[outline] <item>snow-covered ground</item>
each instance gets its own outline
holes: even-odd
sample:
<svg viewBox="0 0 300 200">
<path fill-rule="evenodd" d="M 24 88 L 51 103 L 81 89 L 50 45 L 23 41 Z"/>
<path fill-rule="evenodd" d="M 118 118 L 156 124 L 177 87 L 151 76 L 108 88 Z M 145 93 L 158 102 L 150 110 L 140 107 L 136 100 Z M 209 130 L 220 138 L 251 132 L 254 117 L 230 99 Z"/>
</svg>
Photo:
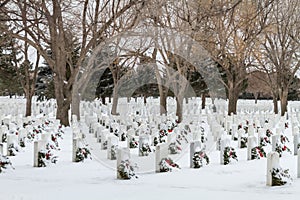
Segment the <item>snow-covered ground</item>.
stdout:
<svg viewBox="0 0 300 200">
<path fill-rule="evenodd" d="M 16 156 L 10 158 L 15 169 L 9 169 L 0 174 L 0 200 L 64 200 L 68 199 L 79 200 L 120 199 L 127 200 L 139 199 L 143 200 L 164 199 L 226 199 L 251 200 L 255 199 L 272 200 L 295 200 L 300 198 L 300 179 L 296 179 L 297 157 L 290 154 L 286 154 L 280 159 L 281 167 L 289 169 L 293 180 L 291 184 L 279 187 L 270 187 L 266 186 L 267 159 L 265 158 L 258 160 L 247 161 L 246 149 L 240 149 L 236 148 L 239 161 L 228 165 L 220 165 L 220 152 L 215 150 L 209 153 L 210 164 L 199 169 L 193 169 L 189 168 L 189 154 L 186 150 L 182 156 L 177 158 L 176 162 L 180 165 L 181 169 L 176 171 L 165 173 L 155 173 L 151 171 L 146 172 L 142 170 L 138 171 L 138 178 L 129 180 L 116 180 L 116 170 L 102 160 L 101 153 L 97 148 L 97 144 L 92 135 L 87 135 L 86 141 L 92 149 L 92 160 L 85 160 L 84 162 L 76 163 L 71 162 L 72 154 L 72 132 L 68 126 L 65 130 L 64 139 L 60 141 L 61 150 L 56 153 L 59 157 L 58 163 L 49 166 L 45 168 L 33 168 L 33 144 L 29 144 Z M 291 128 L 286 128 L 285 133 L 289 138 L 291 142 L 287 145 L 293 150 L 292 144 Z M 236 141 L 233 145 L 236 147 Z"/>
</svg>

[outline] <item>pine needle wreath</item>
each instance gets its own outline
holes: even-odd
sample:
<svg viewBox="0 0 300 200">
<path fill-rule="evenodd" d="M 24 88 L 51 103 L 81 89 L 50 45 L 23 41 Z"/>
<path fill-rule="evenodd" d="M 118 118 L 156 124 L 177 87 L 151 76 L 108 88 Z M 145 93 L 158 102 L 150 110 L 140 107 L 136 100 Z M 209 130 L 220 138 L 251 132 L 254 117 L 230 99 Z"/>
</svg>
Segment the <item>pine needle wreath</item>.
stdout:
<svg viewBox="0 0 300 200">
<path fill-rule="evenodd" d="M 75 163 L 76 162 L 83 162 L 85 159 L 90 158 L 91 160 L 90 154 L 91 156 L 90 150 L 88 148 L 84 147 L 82 148 L 78 148 L 76 151 Z"/>
<path fill-rule="evenodd" d="M 129 143 L 129 147 L 132 148 L 137 148 L 138 146 L 138 142 L 134 139 L 136 138 L 131 138 L 130 142 Z"/>
<path fill-rule="evenodd" d="M 289 170 L 287 169 L 283 170 L 283 169 L 279 167 L 280 168 L 273 168 L 271 172 L 272 180 L 272 186 L 281 186 L 286 184 L 292 181 L 292 179 L 289 173 Z"/>
<path fill-rule="evenodd" d="M 246 137 L 241 137 L 240 140 L 240 148 L 246 148 L 247 146 L 247 142 L 248 138 Z"/>
<path fill-rule="evenodd" d="M 58 160 L 58 157 L 54 155 L 51 151 L 52 150 L 40 150 L 38 153 L 38 167 L 45 167 L 49 165 L 51 163 L 52 163 L 56 164 Z"/>
<path fill-rule="evenodd" d="M 224 162 L 224 166 L 225 165 L 229 164 L 232 160 L 234 160 L 238 161 L 238 159 L 234 148 L 232 147 L 225 147 L 223 155 Z"/>
<path fill-rule="evenodd" d="M 181 148 L 179 144 L 176 144 L 176 142 L 172 142 L 172 144 L 171 142 L 168 149 L 171 155 L 172 154 L 176 154 L 180 153 L 182 149 Z"/>
<path fill-rule="evenodd" d="M 120 178 L 123 179 L 128 180 L 126 179 L 131 179 L 133 177 L 138 178 L 136 174 L 135 173 L 135 168 L 137 168 L 137 166 L 136 165 L 132 165 L 130 161 L 128 159 L 126 160 L 122 160 L 117 169 L 117 172 Z"/>
<path fill-rule="evenodd" d="M 141 156 L 148 156 L 150 152 L 151 153 L 152 152 L 150 147 L 148 143 L 143 143 L 141 148 L 139 149 L 140 151 Z"/>
<path fill-rule="evenodd" d="M 260 140 L 260 146 L 268 146 L 266 145 L 271 144 L 270 138 L 268 137 L 261 137 Z"/>
<path fill-rule="evenodd" d="M 284 152 L 288 152 L 291 153 L 291 151 L 286 145 L 282 144 L 280 144 L 276 143 L 275 153 L 276 151 L 279 155 L 279 157 L 282 157 L 282 153 Z"/>
<path fill-rule="evenodd" d="M 209 163 L 209 158 L 205 152 L 203 151 L 198 151 L 200 152 L 195 152 L 193 158 L 192 157 L 193 161 L 193 168 L 199 168 L 203 167 L 203 164 L 205 160 L 207 166 Z"/>
<path fill-rule="evenodd" d="M 266 153 L 263 148 L 262 146 L 258 146 L 251 149 L 251 158 L 252 160 L 257 159 L 259 159 L 263 157 L 266 157 Z"/>
<path fill-rule="evenodd" d="M 170 172 L 175 168 L 176 168 L 180 169 L 179 165 L 176 163 L 170 158 L 163 158 L 159 164 L 160 168 L 160 172 Z"/>
<path fill-rule="evenodd" d="M 0 173 L 1 173 L 6 169 L 7 169 L 8 166 L 10 166 L 14 169 L 10 160 L 8 157 L 9 156 L 5 156 L 0 154 Z"/>
</svg>

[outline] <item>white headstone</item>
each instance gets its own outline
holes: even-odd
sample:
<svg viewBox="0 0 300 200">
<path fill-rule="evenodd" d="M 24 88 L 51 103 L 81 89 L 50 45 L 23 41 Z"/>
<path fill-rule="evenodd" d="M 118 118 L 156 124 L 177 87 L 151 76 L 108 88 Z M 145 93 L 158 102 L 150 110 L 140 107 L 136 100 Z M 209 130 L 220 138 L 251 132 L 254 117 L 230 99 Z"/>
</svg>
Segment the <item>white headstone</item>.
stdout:
<svg viewBox="0 0 300 200">
<path fill-rule="evenodd" d="M 149 135 L 142 135 L 140 136 L 139 137 L 139 156 L 146 156 L 149 154 L 147 153 L 151 153 L 149 151 L 145 152 L 144 153 L 142 149 L 143 145 L 149 146 L 148 147 L 150 148 L 151 143 Z"/>
<path fill-rule="evenodd" d="M 279 154 L 276 152 L 270 152 L 269 154 L 268 152 L 267 159 L 267 175 L 266 179 L 267 177 L 266 184 L 268 186 L 273 186 L 272 179 L 272 172 L 273 168 L 279 168 L 280 165 L 279 160 Z"/>
<path fill-rule="evenodd" d="M 73 139 L 72 148 L 72 162 L 75 162 L 76 160 L 76 152 L 79 147 L 79 138 L 75 138 Z"/>
<path fill-rule="evenodd" d="M 45 142 L 43 141 L 34 141 L 34 163 L 33 162 L 34 167 L 38 167 L 38 155 L 39 151 L 43 149 L 44 147 L 45 149 Z"/>
<path fill-rule="evenodd" d="M 298 162 L 297 173 L 297 178 L 300 178 L 300 147 L 298 150 L 298 161 L 297 164 Z"/>
<path fill-rule="evenodd" d="M 119 141 L 118 137 L 117 137 L 113 135 L 112 135 L 108 137 L 107 142 L 108 142 L 107 149 L 107 158 L 111 160 L 115 160 L 117 156 L 118 142 Z"/>
<path fill-rule="evenodd" d="M 38 159 L 39 145 L 39 141 L 34 141 L 34 162 L 33 166 L 36 167 L 38 167 Z"/>
<path fill-rule="evenodd" d="M 10 156 L 11 156 L 10 152 L 8 150 L 12 144 L 13 145 L 15 146 L 13 147 L 17 147 L 18 145 L 18 136 L 14 134 L 7 134 L 7 155 Z"/>
<path fill-rule="evenodd" d="M 299 134 L 298 133 L 293 136 L 294 138 L 293 137 L 294 147 L 294 155 L 297 155 L 298 151 L 299 139 Z"/>
<path fill-rule="evenodd" d="M 155 166 L 156 172 L 160 172 L 160 163 L 162 160 L 163 159 L 168 157 L 168 145 L 165 143 L 161 143 L 163 144 L 160 144 L 156 146 L 155 157 Z"/>
<path fill-rule="evenodd" d="M 298 134 L 299 134 L 299 127 L 297 126 L 296 125 L 293 129 L 293 135 Z"/>
<path fill-rule="evenodd" d="M 101 134 L 101 141 L 100 146 L 101 144 L 101 150 L 103 150 L 107 148 L 107 137 L 109 134 L 109 130 L 106 129 L 102 131 Z"/>
<path fill-rule="evenodd" d="M 257 146 L 257 138 L 253 136 L 249 136 L 248 138 L 247 145 L 247 160 L 251 160 L 251 152 L 253 148 Z"/>
<path fill-rule="evenodd" d="M 232 139 L 234 139 L 234 138 L 237 134 L 237 129 L 238 127 L 235 123 L 234 125 L 233 123 L 231 132 L 232 134 Z"/>
<path fill-rule="evenodd" d="M 226 147 L 230 147 L 230 139 L 226 138 L 224 139 L 223 139 L 219 142 L 221 143 L 220 147 L 221 145 L 220 152 L 220 162 L 223 166 L 224 162 L 224 151 Z"/>
<path fill-rule="evenodd" d="M 194 141 L 190 143 L 190 167 L 193 168 L 194 166 L 193 161 L 194 153 L 198 151 L 198 149 L 201 150 L 201 142 L 199 141 Z"/>
<path fill-rule="evenodd" d="M 280 135 L 273 135 L 272 138 L 272 151 L 275 151 L 277 142 L 278 142 L 278 140 L 280 137 Z"/>
<path fill-rule="evenodd" d="M 124 161 L 129 160 L 130 162 L 130 149 L 128 148 L 119 148 L 117 151 L 117 179 L 122 179 L 122 178 L 118 172 L 118 169 L 122 161 Z"/>
<path fill-rule="evenodd" d="M 249 136 L 254 136 L 254 134 L 255 130 L 253 125 L 251 124 L 249 124 L 248 127 L 248 132 Z"/>
</svg>

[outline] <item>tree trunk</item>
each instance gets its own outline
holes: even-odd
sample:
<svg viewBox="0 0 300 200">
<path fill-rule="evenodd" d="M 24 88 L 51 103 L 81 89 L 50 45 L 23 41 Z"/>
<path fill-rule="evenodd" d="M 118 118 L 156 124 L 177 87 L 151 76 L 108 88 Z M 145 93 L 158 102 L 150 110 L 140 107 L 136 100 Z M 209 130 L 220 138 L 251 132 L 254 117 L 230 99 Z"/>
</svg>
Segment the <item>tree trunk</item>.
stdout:
<svg viewBox="0 0 300 200">
<path fill-rule="evenodd" d="M 280 96 L 281 112 L 281 116 L 285 116 L 284 115 L 287 111 L 287 107 L 288 103 L 287 99 L 288 95 L 288 89 L 285 89 L 281 91 Z"/>
<path fill-rule="evenodd" d="M 69 126 L 69 112 L 68 114 L 70 107 L 70 101 L 64 101 L 62 105 L 61 104 L 57 104 L 57 107 L 56 118 L 60 120 L 61 124 L 65 126 Z"/>
<path fill-rule="evenodd" d="M 160 92 L 160 115 L 166 115 L 167 113 L 167 98 L 164 92 L 162 92 L 164 91 Z"/>
<path fill-rule="evenodd" d="M 145 94 L 143 98 L 144 100 L 144 104 L 148 103 L 147 102 L 147 96 Z"/>
<path fill-rule="evenodd" d="M 56 75 L 55 77 L 54 75 L 55 93 L 56 101 L 57 103 L 56 118 L 60 120 L 61 124 L 65 126 L 69 126 L 69 111 L 72 100 L 72 91 L 68 90 L 63 80 L 60 79 L 58 75 Z"/>
<path fill-rule="evenodd" d="M 273 102 L 274 110 L 274 114 L 278 114 L 278 106 L 277 95 L 275 94 L 271 95 L 273 96 Z"/>
<path fill-rule="evenodd" d="M 106 103 L 106 98 L 103 96 L 101 96 L 101 100 L 103 105 L 107 104 Z"/>
<path fill-rule="evenodd" d="M 206 97 L 205 93 L 202 93 L 201 98 L 202 102 L 201 103 L 201 109 L 205 109 Z"/>
<path fill-rule="evenodd" d="M 176 109 L 176 115 L 178 118 L 178 123 L 182 122 L 183 118 L 183 98 L 181 97 L 176 97 L 176 106 L 177 104 Z"/>
<path fill-rule="evenodd" d="M 237 104 L 238 97 L 236 96 L 238 96 L 236 91 L 232 88 L 229 88 L 228 93 L 228 115 L 231 115 L 231 113 L 236 114 Z"/>
<path fill-rule="evenodd" d="M 258 97 L 259 93 L 257 92 L 255 92 L 254 95 L 255 100 L 255 104 L 257 104 Z"/>
<path fill-rule="evenodd" d="M 114 115 L 118 115 L 117 110 L 118 101 L 118 97 L 117 90 L 114 89 L 113 94 L 113 98 L 112 107 L 111 114 Z"/>
<path fill-rule="evenodd" d="M 79 93 L 75 94 L 75 96 L 73 96 L 72 100 L 72 104 L 71 111 L 72 115 L 76 115 L 77 117 L 78 122 L 80 119 L 80 96 L 77 94 Z"/>
<path fill-rule="evenodd" d="M 28 94 L 27 96 L 26 94 L 26 108 L 25 117 L 31 116 L 32 110 L 32 95 Z"/>
</svg>

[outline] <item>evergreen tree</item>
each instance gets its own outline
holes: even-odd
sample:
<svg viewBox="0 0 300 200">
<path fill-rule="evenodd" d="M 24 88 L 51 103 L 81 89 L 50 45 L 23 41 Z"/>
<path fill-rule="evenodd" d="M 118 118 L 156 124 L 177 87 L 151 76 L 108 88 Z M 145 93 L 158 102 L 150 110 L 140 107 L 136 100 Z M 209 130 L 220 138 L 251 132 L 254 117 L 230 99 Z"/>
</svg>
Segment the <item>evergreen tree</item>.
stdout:
<svg viewBox="0 0 300 200">
<path fill-rule="evenodd" d="M 21 94 L 22 92 L 22 88 L 20 83 L 18 79 L 16 78 L 17 76 L 16 72 L 13 66 L 15 61 L 15 54 L 19 54 L 15 46 L 15 40 L 14 40 L 7 35 L 3 30 L 4 30 L 3 26 L 6 26 L 2 24 L 0 28 L 0 92 L 5 95 L 10 94 L 10 98 L 13 94 Z"/>
<path fill-rule="evenodd" d="M 95 95 L 96 95 L 97 98 L 101 98 L 103 104 L 105 104 L 105 98 L 107 97 L 111 97 L 113 93 L 114 84 L 112 74 L 110 69 L 108 68 L 106 68 L 102 75 L 99 79 L 97 86 Z"/>
<path fill-rule="evenodd" d="M 54 89 L 53 74 L 51 69 L 46 62 L 44 65 L 40 67 L 37 79 L 36 86 L 36 95 L 38 96 L 38 100 L 48 99 L 55 98 Z"/>
</svg>

